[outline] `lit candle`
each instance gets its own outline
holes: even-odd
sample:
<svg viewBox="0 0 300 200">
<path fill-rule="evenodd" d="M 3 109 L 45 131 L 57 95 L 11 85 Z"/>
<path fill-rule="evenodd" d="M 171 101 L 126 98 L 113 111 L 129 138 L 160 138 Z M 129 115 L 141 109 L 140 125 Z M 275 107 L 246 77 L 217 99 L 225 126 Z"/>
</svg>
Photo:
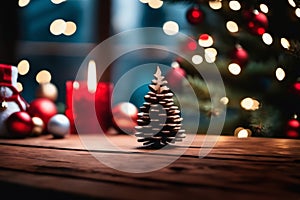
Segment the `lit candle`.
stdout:
<svg viewBox="0 0 300 200">
<path fill-rule="evenodd" d="M 111 109 L 111 96 L 113 88 L 113 84 L 108 82 L 101 82 L 97 83 L 96 70 L 96 64 L 94 61 L 90 61 L 88 67 L 87 80 L 75 81 L 66 81 L 66 108 L 65 115 L 70 119 L 71 125 L 71 133 L 78 133 L 78 131 L 86 133 L 97 133 L 100 131 L 106 132 L 112 124 Z"/>
</svg>

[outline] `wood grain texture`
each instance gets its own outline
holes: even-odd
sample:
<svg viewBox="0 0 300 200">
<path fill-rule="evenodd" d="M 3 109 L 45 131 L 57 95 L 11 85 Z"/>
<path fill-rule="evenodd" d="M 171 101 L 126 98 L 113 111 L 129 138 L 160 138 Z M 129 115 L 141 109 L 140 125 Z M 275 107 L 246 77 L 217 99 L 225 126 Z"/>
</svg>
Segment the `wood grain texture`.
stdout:
<svg viewBox="0 0 300 200">
<path fill-rule="evenodd" d="M 157 171 L 146 173 L 125 173 L 108 167 L 97 160 L 93 155 L 119 156 L 119 159 L 141 154 L 147 159 L 149 151 L 137 149 L 137 143 L 129 136 L 123 135 L 109 136 L 110 141 L 132 151 L 127 153 L 115 151 L 86 149 L 77 135 L 73 135 L 61 140 L 55 140 L 48 136 L 18 140 L 0 140 L 0 185 L 4 194 L 8 194 L 12 197 L 23 197 L 27 196 L 33 199 L 300 199 L 300 140 L 261 138 L 238 139 L 230 136 L 221 136 L 211 152 L 203 158 L 199 158 L 199 152 L 205 136 L 198 135 L 187 151 L 171 164 Z M 159 155 L 158 159 L 164 159 L 177 154 L 169 150 L 168 153 Z M 179 143 L 176 148 L 183 148 Z"/>
</svg>

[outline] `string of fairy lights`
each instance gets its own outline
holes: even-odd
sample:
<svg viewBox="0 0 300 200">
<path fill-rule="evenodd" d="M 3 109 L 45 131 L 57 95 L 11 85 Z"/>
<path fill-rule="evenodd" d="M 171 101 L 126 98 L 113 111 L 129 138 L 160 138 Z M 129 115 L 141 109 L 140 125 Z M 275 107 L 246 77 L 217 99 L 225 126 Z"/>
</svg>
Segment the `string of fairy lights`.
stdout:
<svg viewBox="0 0 300 200">
<path fill-rule="evenodd" d="M 54 35 L 56 36 L 63 35 L 67 36 L 71 36 L 76 33 L 77 29 L 77 26 L 75 22 L 71 21 L 66 21 L 63 19 L 59 18 L 52 21 L 49 26 L 49 32 Z M 51 73 L 47 70 L 40 70 L 36 75 L 36 80 L 39 84 L 50 83 L 52 79 L 52 77 Z M 30 64 L 28 60 L 24 59 L 20 61 L 19 62 L 17 66 L 19 74 L 23 76 L 27 74 L 30 70 Z M 29 0 L 19 0 L 17 5 L 21 8 L 23 8 L 29 5 L 31 1 Z M 68 0 L 51 0 L 52 4 L 58 5 L 67 1 Z M 23 87 L 22 83 L 18 82 L 17 84 L 17 88 L 19 92 L 23 91 Z"/>
<path fill-rule="evenodd" d="M 208 33 L 202 33 L 198 38 L 198 44 L 194 42 L 190 42 L 188 46 L 190 50 L 196 50 L 198 45 L 204 49 L 204 56 L 197 54 L 191 56 L 191 60 L 195 65 L 199 65 L 204 62 L 213 63 L 217 60 L 218 50 L 213 47 L 214 43 L 214 38 Z M 290 42 L 286 37 L 279 38 L 275 38 L 272 34 L 267 32 L 267 26 L 255 27 L 254 23 L 250 21 L 247 26 L 255 30 L 255 34 L 261 37 L 261 41 L 267 46 L 271 46 L 275 41 L 280 43 L 281 47 L 285 50 L 290 50 L 291 46 Z M 212 10 L 221 10 L 225 3 L 233 12 L 242 10 L 242 6 L 240 2 L 236 0 L 231 0 L 224 2 L 220 0 L 216 0 L 212 1 L 205 1 L 200 3 L 207 3 Z M 250 111 L 258 110 L 261 106 L 259 101 L 251 97 L 246 97 L 241 100 L 240 103 L 241 108 Z M 203 21 L 201 11 L 194 7 L 187 11 L 188 21 L 193 24 L 196 24 Z M 269 8 L 266 1 L 266 3 L 262 3 L 251 12 L 255 15 L 259 15 L 260 19 L 268 23 L 267 15 L 269 12 Z M 163 31 L 168 35 L 176 35 L 180 30 L 180 25 L 174 21 L 168 21 L 163 24 Z M 227 31 L 232 34 L 237 34 L 241 30 L 238 23 L 232 20 L 228 20 L 225 24 Z M 243 69 L 243 66 L 236 62 L 233 62 L 228 65 L 228 71 L 234 76 L 239 76 Z M 277 66 L 274 75 L 278 81 L 282 81 L 286 78 L 285 66 Z M 163 5 L 163 1 L 159 0 L 140 0 L 141 3 L 147 4 L 154 9 L 160 9 Z M 239 127 L 234 131 L 234 135 L 238 137 L 243 138 L 251 136 L 251 130 Z M 289 5 L 295 9 L 295 16 L 300 18 L 300 9 L 293 0 L 288 0 Z M 230 100 L 228 97 L 223 97 L 219 101 L 226 106 Z M 248 53 L 237 43 L 237 49 L 240 49 L 242 53 Z M 175 61 L 170 65 L 178 67 L 180 64 Z M 297 90 L 298 84 L 300 90 L 300 85 L 297 81 L 294 86 Z M 296 120 L 297 116 L 296 114 L 292 120 Z"/>
<path fill-rule="evenodd" d="M 197 41 L 189 41 L 187 45 L 190 50 L 194 51 L 199 46 L 204 49 L 204 54 L 201 55 L 195 51 L 195 54 L 191 56 L 191 60 L 195 65 L 199 65 L 204 62 L 213 63 L 218 59 L 218 50 L 214 46 L 214 37 L 208 33 L 203 33 L 198 36 Z M 71 36 L 76 33 L 77 29 L 76 23 L 72 21 L 66 21 L 58 17 L 49 24 L 49 31 L 52 35 L 57 36 L 62 35 L 67 36 Z M 271 33 L 267 32 L 267 28 L 263 27 L 259 27 L 255 30 L 258 37 L 261 37 L 262 44 L 269 46 L 273 45 L 275 42 L 279 42 L 283 49 L 288 50 L 291 48 L 291 41 L 287 38 L 283 37 L 279 38 L 274 37 Z M 237 0 L 233 0 L 223 1 L 216 0 L 212 1 L 206 1 L 208 7 L 214 10 L 221 10 L 225 5 L 234 12 L 240 11 L 242 7 L 241 3 Z M 162 27 L 165 34 L 170 36 L 175 35 L 180 32 L 180 25 L 175 21 L 170 20 L 163 23 Z M 240 106 L 244 109 L 253 111 L 260 108 L 260 103 L 258 100 L 251 97 L 245 97 L 240 102 Z M 231 34 L 237 34 L 242 30 L 238 22 L 231 20 L 227 20 L 224 25 L 227 31 Z M 36 80 L 39 84 L 51 82 L 52 77 L 50 72 L 46 70 L 42 70 L 36 74 Z M 252 10 L 254 15 L 259 15 L 267 20 L 267 16 L 270 10 L 266 2 L 258 5 L 256 9 Z M 235 76 L 240 75 L 243 69 L 242 64 L 237 62 L 228 63 L 228 72 Z M 139 0 L 141 3 L 146 4 L 153 9 L 158 9 L 164 7 L 164 1 L 160 0 Z M 21 60 L 18 64 L 18 70 L 20 75 L 26 75 L 30 69 L 30 64 L 28 60 Z M 285 66 L 276 66 L 274 77 L 279 81 L 283 81 L 286 77 Z M 204 19 L 200 11 L 194 8 L 190 11 L 191 23 L 197 23 Z M 290 6 L 294 9 L 295 17 L 300 18 L 300 10 L 299 5 L 296 4 L 294 0 L 287 0 Z M 19 0 L 18 5 L 22 8 L 27 6 L 30 4 L 30 0 Z M 247 129 L 238 129 L 237 134 L 241 132 L 242 138 L 246 135 L 250 136 L 251 134 Z M 227 105 L 231 100 L 227 97 L 222 97 L 220 100 L 221 103 Z M 67 1 L 68 0 L 50 0 L 53 4 L 58 5 Z M 296 89 L 300 91 L 300 83 L 296 82 L 294 86 Z M 18 82 L 17 86 L 19 91 L 23 90 L 22 84 Z M 245 51 L 237 44 L 236 48 L 242 52 Z M 175 61 L 170 65 L 177 66 L 180 64 Z M 253 27 L 256 25 L 249 22 L 248 26 Z"/>
</svg>

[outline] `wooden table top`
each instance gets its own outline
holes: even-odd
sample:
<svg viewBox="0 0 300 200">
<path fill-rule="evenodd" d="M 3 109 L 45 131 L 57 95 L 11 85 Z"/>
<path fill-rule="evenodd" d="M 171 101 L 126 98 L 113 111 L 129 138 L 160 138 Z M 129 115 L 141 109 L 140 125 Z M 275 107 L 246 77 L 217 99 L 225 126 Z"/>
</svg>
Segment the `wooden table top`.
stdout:
<svg viewBox="0 0 300 200">
<path fill-rule="evenodd" d="M 17 197 L 32 199 L 169 199 L 300 199 L 300 140 L 265 138 L 253 138 L 241 139 L 231 136 L 220 136 L 212 151 L 205 157 L 199 159 L 199 150 L 204 139 L 204 135 L 198 135 L 188 149 L 171 164 L 155 171 L 146 173 L 130 173 L 113 169 L 103 164 L 92 155 L 84 146 L 78 135 L 70 135 L 63 139 L 52 139 L 51 135 L 44 135 L 39 137 L 15 140 L 7 139 L 0 139 L 0 186 L 2 195 L 8 195 L 13 199 Z M 136 149 L 137 145 L 129 135 L 111 135 L 108 139 L 133 150 L 127 154 L 103 150 L 99 150 L 92 153 L 106 156 L 117 155 L 123 158 L 127 156 L 142 155 L 146 160 L 149 153 L 145 150 Z M 166 159 L 170 154 L 160 153 L 159 159 Z M 181 148 L 179 143 L 176 148 Z"/>
</svg>

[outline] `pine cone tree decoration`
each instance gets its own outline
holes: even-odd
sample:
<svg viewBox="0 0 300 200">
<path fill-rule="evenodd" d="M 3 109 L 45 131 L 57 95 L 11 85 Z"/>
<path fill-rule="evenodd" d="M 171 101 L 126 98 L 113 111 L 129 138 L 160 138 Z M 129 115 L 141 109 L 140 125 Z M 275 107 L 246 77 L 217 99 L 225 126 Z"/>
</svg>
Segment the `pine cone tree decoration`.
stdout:
<svg viewBox="0 0 300 200">
<path fill-rule="evenodd" d="M 167 82 L 162 75 L 159 67 L 157 67 L 157 71 L 154 75 L 155 79 L 153 79 L 151 84 L 148 86 L 150 90 L 144 98 L 146 100 L 140 108 L 140 112 L 138 114 L 137 126 L 135 128 L 137 132 L 135 134 L 138 139 L 138 142 L 143 142 L 144 148 L 158 149 L 163 147 L 170 143 L 174 143 L 177 141 L 182 141 L 183 138 L 185 138 L 185 130 L 181 129 L 182 124 L 181 123 L 183 119 L 180 115 L 180 111 L 178 107 L 174 104 L 173 95 L 172 91 L 166 86 Z"/>
</svg>

